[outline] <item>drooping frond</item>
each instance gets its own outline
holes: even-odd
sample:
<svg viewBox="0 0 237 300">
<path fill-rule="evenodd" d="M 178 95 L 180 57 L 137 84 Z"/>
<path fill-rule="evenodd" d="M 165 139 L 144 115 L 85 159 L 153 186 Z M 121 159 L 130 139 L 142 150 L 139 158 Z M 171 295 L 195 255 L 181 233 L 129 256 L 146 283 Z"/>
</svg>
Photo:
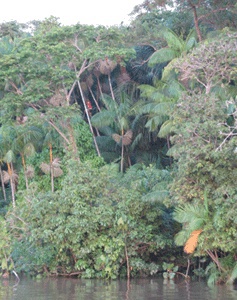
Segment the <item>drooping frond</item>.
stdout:
<svg viewBox="0 0 237 300">
<path fill-rule="evenodd" d="M 46 163 L 42 162 L 40 166 L 40 168 L 45 174 L 49 174 L 50 172 L 50 165 Z"/>
<path fill-rule="evenodd" d="M 149 193 L 142 197 L 142 200 L 150 203 L 161 203 L 168 197 L 169 193 L 169 191 L 167 190 L 161 189 L 163 190 L 157 190 Z"/>
<path fill-rule="evenodd" d="M 35 177 L 34 176 L 34 170 L 33 166 L 28 165 L 26 168 L 25 174 L 28 179 Z"/>
<path fill-rule="evenodd" d="M 202 229 L 198 230 L 196 230 L 191 233 L 189 238 L 186 242 L 184 248 L 184 252 L 188 254 L 192 254 L 196 248 L 198 243 L 198 238 L 202 231 Z"/>
<path fill-rule="evenodd" d="M 122 137 L 118 134 L 114 133 L 113 135 L 112 133 L 112 137 L 114 141 L 118 144 L 120 144 L 122 139 Z"/>
<path fill-rule="evenodd" d="M 102 110 L 91 117 L 91 122 L 93 126 L 98 128 L 108 126 L 114 121 L 114 117 L 113 113 L 109 110 Z"/>
<path fill-rule="evenodd" d="M 169 47 L 170 48 L 175 50 L 179 52 L 183 52 L 182 51 L 184 47 L 184 42 L 175 32 L 170 29 L 166 28 L 163 33 L 163 35 Z"/>
<path fill-rule="evenodd" d="M 171 119 L 167 120 L 162 124 L 162 125 L 159 131 L 158 136 L 158 137 L 163 138 L 164 138 L 171 134 L 172 132 L 172 131 L 174 124 L 173 120 L 169 120 Z"/>
<path fill-rule="evenodd" d="M 166 122 L 167 118 L 165 115 L 157 115 L 155 116 L 150 118 L 147 122 L 145 126 L 147 128 L 151 131 L 153 131 L 157 130 L 158 126 L 160 126 L 162 124 Z"/>
<path fill-rule="evenodd" d="M 13 170 L 12 174 L 9 174 L 7 171 L 3 170 L 3 182 L 6 183 L 7 183 L 11 180 L 15 183 L 17 183 L 18 179 L 18 176 Z"/>
<path fill-rule="evenodd" d="M 140 133 L 137 135 L 136 136 L 133 141 L 131 145 L 131 150 L 133 151 L 141 140 L 142 140 L 143 135 L 144 134 Z"/>
<path fill-rule="evenodd" d="M 11 163 L 15 158 L 14 152 L 11 150 L 10 150 L 5 154 L 4 159 L 4 161 L 7 163 Z"/>
<path fill-rule="evenodd" d="M 177 52 L 174 50 L 170 48 L 162 48 L 153 53 L 149 60 L 148 65 L 151 66 L 151 67 L 157 65 L 155 64 L 163 63 L 171 61 L 176 57 L 177 57 Z"/>
<path fill-rule="evenodd" d="M 46 174 L 50 174 L 50 172 L 52 172 L 54 177 L 58 177 L 64 174 L 63 173 L 63 172 L 61 168 L 60 167 L 60 159 L 58 158 L 54 158 L 54 159 L 51 165 L 46 163 L 42 162 L 40 166 L 41 170 Z"/>
<path fill-rule="evenodd" d="M 122 144 L 126 146 L 126 145 L 130 145 L 132 141 L 133 133 L 133 131 L 132 130 L 128 130 L 122 137 Z"/>
<path fill-rule="evenodd" d="M 127 146 L 131 144 L 133 135 L 133 131 L 132 130 L 128 130 L 124 135 L 120 135 L 115 133 L 113 134 L 112 135 L 113 140 L 118 144 L 121 144 Z"/>
</svg>

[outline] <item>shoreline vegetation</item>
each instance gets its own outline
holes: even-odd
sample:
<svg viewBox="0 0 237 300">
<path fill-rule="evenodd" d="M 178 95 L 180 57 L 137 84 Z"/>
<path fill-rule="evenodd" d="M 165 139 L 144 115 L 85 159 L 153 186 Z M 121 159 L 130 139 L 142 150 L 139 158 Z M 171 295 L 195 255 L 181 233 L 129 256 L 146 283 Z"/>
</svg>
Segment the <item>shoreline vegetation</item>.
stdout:
<svg viewBox="0 0 237 300">
<path fill-rule="evenodd" d="M 106 279 L 150 277 L 160 275 L 169 280 L 182 275 L 186 280 L 193 276 L 204 277 L 209 284 L 234 283 L 237 277 L 237 221 L 236 217 L 237 201 L 236 172 L 237 134 L 237 28 L 236 19 L 237 9 L 235 1 L 227 0 L 224 4 L 220 1 L 208 1 L 209 6 L 197 5 L 191 1 L 176 1 L 176 6 L 171 10 L 155 1 L 145 1 L 133 11 L 134 18 L 129 26 L 110 27 L 82 25 L 62 26 L 55 17 L 22 25 L 14 21 L 0 24 L 0 267 L 3 279 L 12 274 L 19 280 L 22 273 L 32 276 L 57 276 Z"/>
</svg>

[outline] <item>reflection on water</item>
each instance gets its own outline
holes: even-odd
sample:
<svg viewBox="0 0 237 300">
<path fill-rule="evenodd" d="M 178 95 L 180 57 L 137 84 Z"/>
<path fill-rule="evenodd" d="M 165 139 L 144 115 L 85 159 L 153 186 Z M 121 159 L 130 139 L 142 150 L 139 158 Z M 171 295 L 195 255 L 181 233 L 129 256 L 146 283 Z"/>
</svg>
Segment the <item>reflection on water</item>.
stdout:
<svg viewBox="0 0 237 300">
<path fill-rule="evenodd" d="M 182 279 L 171 281 L 160 278 L 150 279 L 135 279 L 128 282 L 124 280 L 109 281 L 99 280 L 70 279 L 66 278 L 50 278 L 39 280 L 35 280 L 24 278 L 16 285 L 13 277 L 11 280 L 0 279 L 0 300 L 56 300 L 105 300 L 142 300 L 146 299 L 153 300 L 208 300 L 237 300 L 237 290 L 232 286 L 215 286 L 212 288 L 208 287 L 204 281 L 186 281 Z"/>
</svg>

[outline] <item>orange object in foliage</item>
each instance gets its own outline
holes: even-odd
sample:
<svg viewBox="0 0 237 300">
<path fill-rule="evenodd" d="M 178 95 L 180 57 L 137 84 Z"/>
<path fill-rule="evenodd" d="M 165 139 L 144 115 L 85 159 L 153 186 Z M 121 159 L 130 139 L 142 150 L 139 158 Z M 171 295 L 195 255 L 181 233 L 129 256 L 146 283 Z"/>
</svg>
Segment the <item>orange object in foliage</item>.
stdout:
<svg viewBox="0 0 237 300">
<path fill-rule="evenodd" d="M 86 104 L 88 110 L 92 110 L 92 105 L 90 101 L 88 100 L 87 99 Z"/>
</svg>

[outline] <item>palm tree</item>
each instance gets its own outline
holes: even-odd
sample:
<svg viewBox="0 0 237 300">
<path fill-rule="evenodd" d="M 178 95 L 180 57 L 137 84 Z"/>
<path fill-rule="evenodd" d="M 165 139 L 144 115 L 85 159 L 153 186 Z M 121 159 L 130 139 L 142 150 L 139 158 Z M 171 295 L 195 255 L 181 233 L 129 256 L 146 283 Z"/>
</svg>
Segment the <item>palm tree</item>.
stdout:
<svg viewBox="0 0 237 300">
<path fill-rule="evenodd" d="M 192 254 L 195 250 L 198 244 L 198 238 L 203 232 L 205 235 L 205 226 L 214 223 L 215 216 L 211 211 L 208 199 L 205 192 L 204 197 L 203 203 L 186 203 L 180 206 L 175 208 L 174 215 L 174 220 L 184 225 L 183 226 L 182 230 L 176 235 L 175 240 L 176 245 L 184 245 L 184 251 L 188 254 Z M 206 252 L 217 266 L 220 271 L 226 272 L 221 263 L 218 256 L 217 251 L 210 249 L 206 249 L 205 245 L 203 246 Z"/>
<path fill-rule="evenodd" d="M 102 100 L 105 106 L 101 111 L 94 115 L 91 119 L 92 125 L 96 127 L 103 132 L 106 132 L 109 137 L 108 142 L 114 141 L 121 148 L 121 152 L 120 169 L 122 173 L 124 169 L 124 153 L 128 146 L 134 146 L 141 138 L 141 134 L 137 134 L 136 138 L 134 138 L 134 127 L 137 122 L 137 120 L 134 116 L 137 110 L 138 104 L 133 105 L 132 100 L 125 94 L 127 93 L 121 92 L 119 100 L 114 99 L 107 95 L 103 95 Z M 104 139 L 104 137 L 97 137 L 97 140 Z"/>
<path fill-rule="evenodd" d="M 62 175 L 62 171 L 60 168 L 60 159 L 58 158 L 53 158 L 53 144 L 58 143 L 59 141 L 59 136 L 57 132 L 58 131 L 53 130 L 51 127 L 47 126 L 49 124 L 45 124 L 47 129 L 43 144 L 48 146 L 49 150 L 49 163 L 47 163 L 43 162 L 40 166 L 41 170 L 46 174 L 49 174 L 51 179 L 51 191 L 54 192 L 54 177 L 57 177 Z"/>
<path fill-rule="evenodd" d="M 184 245 L 184 251 L 189 254 L 193 253 L 196 248 L 198 240 L 199 235 L 203 232 L 204 226 L 206 224 L 210 221 L 210 214 L 208 204 L 206 196 L 203 205 L 192 203 L 186 203 L 181 206 L 175 208 L 174 215 L 174 220 L 182 224 L 183 224 L 183 229 L 175 236 L 175 241 L 177 245 Z"/>
<path fill-rule="evenodd" d="M 3 160 L 3 155 L 4 157 L 3 152 L 4 154 L 3 147 L 4 147 L 3 138 L 1 134 L 0 137 L 0 178 L 1 182 L 2 190 L 4 201 L 7 201 L 6 192 L 4 182 L 2 167 L 4 161 Z"/>
<path fill-rule="evenodd" d="M 195 32 L 194 30 L 190 31 L 189 35 L 187 36 L 186 40 L 184 40 L 173 32 L 171 29 L 165 28 L 163 32 L 163 36 L 167 43 L 167 47 L 159 49 L 153 53 L 149 59 L 148 65 L 151 66 L 155 66 L 156 64 L 163 63 L 168 63 L 168 64 L 164 69 L 162 77 L 162 79 L 167 81 L 168 80 L 172 79 L 174 74 L 172 74 L 173 69 L 173 65 L 178 58 L 185 55 L 192 49 L 196 46 L 197 42 L 196 43 Z"/>
<path fill-rule="evenodd" d="M 13 208 L 15 208 L 15 199 L 16 185 L 18 181 L 18 176 L 13 167 L 13 161 L 15 160 L 15 156 L 13 151 L 10 149 L 5 155 L 3 159 L 4 161 L 7 165 L 7 171 L 3 171 L 3 179 L 4 183 L 10 182 L 11 192 L 12 196 L 12 200 Z"/>
<path fill-rule="evenodd" d="M 14 139 L 16 136 L 15 128 L 13 126 L 9 125 L 5 125 L 0 128 L 0 134 L 2 137 L 2 143 L 3 149 L 2 147 L 3 158 L 3 162 L 6 163 L 7 167 L 7 171 L 3 170 L 3 183 L 7 183 L 8 182 L 10 183 L 12 198 L 13 207 L 15 207 L 15 198 L 16 184 L 18 180 L 18 176 L 14 170 L 13 165 L 13 163 L 15 159 L 15 154 L 13 150 L 13 143 Z"/>
<path fill-rule="evenodd" d="M 26 164 L 25 156 L 29 156 L 35 153 L 35 150 L 36 146 L 42 138 L 42 132 L 40 128 L 36 126 L 30 125 L 18 125 L 16 128 L 16 138 L 15 138 L 13 143 L 13 147 L 16 152 L 20 154 L 25 177 L 26 189 L 28 189 L 28 178 L 31 173 L 32 175 L 32 172 L 30 172 L 30 167 L 28 168 Z"/>
</svg>

